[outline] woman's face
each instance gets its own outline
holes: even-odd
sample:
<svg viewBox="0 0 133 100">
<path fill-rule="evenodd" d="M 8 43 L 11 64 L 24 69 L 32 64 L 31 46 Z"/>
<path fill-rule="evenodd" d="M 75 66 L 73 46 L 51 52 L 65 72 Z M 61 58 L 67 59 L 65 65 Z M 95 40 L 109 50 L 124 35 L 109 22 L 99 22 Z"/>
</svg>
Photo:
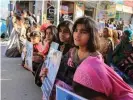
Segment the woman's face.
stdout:
<svg viewBox="0 0 133 100">
<path fill-rule="evenodd" d="M 59 30 L 59 38 L 61 42 L 68 43 L 70 40 L 70 31 L 67 27 L 63 26 L 61 26 Z"/>
<path fill-rule="evenodd" d="M 73 35 L 74 40 L 74 44 L 77 46 L 87 46 L 87 45 L 89 38 L 89 34 L 85 28 L 85 25 L 83 24 L 77 24 L 76 28 Z"/>
<path fill-rule="evenodd" d="M 124 33 L 123 32 L 122 39 L 123 40 L 127 39 L 127 35 Z"/>
<path fill-rule="evenodd" d="M 52 32 L 51 29 L 47 28 L 49 29 L 46 29 L 46 33 L 45 37 L 46 35 L 46 40 L 50 40 L 50 42 L 53 38 Z"/>
<path fill-rule="evenodd" d="M 107 37 L 108 31 L 109 30 L 105 29 L 103 31 L 103 36 L 106 37 Z"/>
</svg>

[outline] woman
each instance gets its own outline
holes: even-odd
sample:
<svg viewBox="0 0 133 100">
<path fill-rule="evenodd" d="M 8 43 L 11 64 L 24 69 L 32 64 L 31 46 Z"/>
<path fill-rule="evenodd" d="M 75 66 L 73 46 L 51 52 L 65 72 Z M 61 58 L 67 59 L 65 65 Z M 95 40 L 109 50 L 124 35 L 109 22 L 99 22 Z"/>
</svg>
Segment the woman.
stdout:
<svg viewBox="0 0 133 100">
<path fill-rule="evenodd" d="M 117 47 L 113 53 L 113 63 L 117 66 L 118 66 L 120 70 L 127 74 L 131 77 L 133 78 L 132 75 L 129 74 L 130 71 L 133 70 L 131 66 L 130 65 L 129 67 L 130 63 L 126 63 L 125 59 L 126 60 L 131 61 L 131 59 L 130 59 L 128 60 L 129 59 L 128 58 L 131 54 L 132 52 L 133 54 L 133 47 L 132 43 L 133 39 L 133 32 L 130 30 L 125 30 L 123 34 L 121 42 Z M 130 64 L 133 65 L 133 63 Z"/>
<path fill-rule="evenodd" d="M 118 35 L 119 35 L 117 31 L 116 30 L 112 30 L 113 34 L 114 47 L 115 49 L 116 47 L 120 42 L 119 38 L 118 40 Z"/>
<path fill-rule="evenodd" d="M 112 30 L 108 28 L 104 28 L 103 35 L 103 39 L 101 40 L 105 40 L 101 42 L 103 42 L 102 47 L 104 47 L 100 50 L 103 55 L 105 63 L 109 65 L 110 66 L 111 61 L 112 53 L 114 49 L 114 45 L 113 36 Z"/>
<path fill-rule="evenodd" d="M 8 50 L 6 52 L 6 56 L 9 57 L 20 57 L 24 46 L 25 46 L 26 42 L 26 31 L 23 21 L 22 17 L 18 15 L 16 15 L 16 25 L 15 23 L 11 36 L 12 41 L 11 39 L 10 43 L 8 47 Z"/>
</svg>

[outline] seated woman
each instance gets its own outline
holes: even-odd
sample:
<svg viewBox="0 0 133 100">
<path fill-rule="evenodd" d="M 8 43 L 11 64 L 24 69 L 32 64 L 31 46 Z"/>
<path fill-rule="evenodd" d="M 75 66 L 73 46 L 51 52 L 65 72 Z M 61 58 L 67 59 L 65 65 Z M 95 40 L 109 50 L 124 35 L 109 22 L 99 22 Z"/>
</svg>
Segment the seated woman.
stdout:
<svg viewBox="0 0 133 100">
<path fill-rule="evenodd" d="M 132 63 L 133 59 L 132 55 L 133 51 L 133 44 L 132 46 L 133 42 L 133 32 L 130 30 L 125 30 L 123 34 L 123 36 L 120 44 L 118 45 L 113 53 L 113 63 L 123 72 L 133 79 L 133 77 L 131 73 L 133 72 L 133 61 Z"/>
<path fill-rule="evenodd" d="M 115 49 L 116 47 L 120 42 L 119 37 L 119 32 L 118 34 L 117 30 L 112 30 L 113 34 L 114 47 Z"/>
<path fill-rule="evenodd" d="M 109 65 L 110 66 L 111 61 L 112 53 L 114 49 L 114 43 L 113 38 L 113 34 L 112 30 L 108 28 L 104 28 L 103 34 L 103 38 L 101 38 L 102 41 L 100 42 L 104 42 L 100 44 L 102 44 L 102 49 L 100 51 L 102 54 L 104 58 L 105 63 Z"/>
</svg>

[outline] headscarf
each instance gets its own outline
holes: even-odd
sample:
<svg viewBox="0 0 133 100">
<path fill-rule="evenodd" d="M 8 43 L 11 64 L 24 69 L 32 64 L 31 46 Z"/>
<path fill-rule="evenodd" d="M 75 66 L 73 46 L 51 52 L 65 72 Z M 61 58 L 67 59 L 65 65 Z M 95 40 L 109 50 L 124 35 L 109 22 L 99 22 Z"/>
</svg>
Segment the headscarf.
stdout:
<svg viewBox="0 0 133 100">
<path fill-rule="evenodd" d="M 133 31 L 131 30 L 125 30 L 124 32 L 127 36 L 127 40 L 130 42 L 133 41 Z"/>
<path fill-rule="evenodd" d="M 91 57 L 91 56 L 89 57 L 83 61 L 77 69 L 74 75 L 74 79 L 73 77 L 74 82 L 76 82 L 86 87 L 87 88 L 94 90 L 98 92 L 103 93 L 108 97 L 109 97 L 113 98 L 110 100 L 133 100 L 133 89 L 128 86 L 115 72 L 102 61 L 96 57 Z M 84 91 L 79 91 L 82 92 Z"/>
</svg>

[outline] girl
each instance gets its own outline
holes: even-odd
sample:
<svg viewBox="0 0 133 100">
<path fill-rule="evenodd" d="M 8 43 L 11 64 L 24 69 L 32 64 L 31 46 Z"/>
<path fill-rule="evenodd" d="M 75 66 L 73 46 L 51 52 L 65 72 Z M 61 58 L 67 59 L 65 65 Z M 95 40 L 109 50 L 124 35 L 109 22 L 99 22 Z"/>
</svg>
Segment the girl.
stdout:
<svg viewBox="0 0 133 100">
<path fill-rule="evenodd" d="M 63 52 L 63 55 L 67 54 L 65 55 L 67 56 L 64 56 L 61 62 L 62 62 L 61 66 L 63 65 L 64 67 L 64 63 L 63 62 L 67 62 L 68 58 L 68 53 L 67 53 L 72 46 L 73 43 L 71 42 L 73 41 L 72 36 L 72 29 L 73 23 L 70 21 L 65 21 L 61 22 L 58 26 L 58 34 L 57 34 L 59 39 L 58 44 L 59 42 L 59 50 Z M 44 68 L 41 72 L 40 75 L 41 78 L 42 76 L 42 81 L 45 75 L 45 71 L 46 71 L 48 70 Z"/>
<path fill-rule="evenodd" d="M 77 68 L 73 78 L 73 86 L 74 92 L 78 93 L 77 94 L 82 96 L 90 100 L 132 100 L 133 98 L 133 91 L 117 74 L 109 67 L 103 62 L 102 57 L 98 52 L 98 47 L 99 41 L 97 28 L 95 26 L 95 22 L 90 18 L 85 17 L 77 20 L 74 25 L 74 30 L 75 28 L 74 35 L 74 43 L 77 47 L 78 46 L 78 56 L 81 57 L 84 59 Z M 81 56 L 80 53 L 81 55 L 81 51 L 79 50 L 86 50 L 87 53 L 85 58 L 83 56 L 83 52 Z M 91 27 L 93 28 L 89 28 L 89 24 Z"/>
<path fill-rule="evenodd" d="M 33 44 L 33 60 L 32 58 L 33 64 L 33 69 L 32 67 L 33 71 L 33 73 L 34 75 L 36 71 L 38 67 L 38 66 L 43 60 L 44 57 L 39 53 L 42 53 L 43 51 L 43 46 L 41 42 L 41 33 L 38 31 L 33 31 L 32 33 L 31 31 L 30 38 L 30 39 Z"/>
<path fill-rule="evenodd" d="M 63 52 L 63 55 L 66 54 L 73 45 L 72 34 L 72 30 L 73 22 L 69 21 L 65 21 L 61 22 L 58 26 L 58 31 L 59 43 L 60 47 L 59 45 L 59 50 Z"/>
<path fill-rule="evenodd" d="M 63 56 L 64 55 L 66 54 L 67 55 L 61 58 L 63 58 L 61 62 L 62 62 L 61 65 L 62 67 L 62 65 L 65 66 L 64 63 L 65 62 L 67 62 L 68 58 L 68 53 L 67 53 L 72 46 L 73 44 L 72 34 L 72 30 L 73 22 L 69 21 L 65 21 L 61 22 L 58 26 L 58 35 L 57 33 L 58 37 L 59 41 L 58 40 L 59 46 L 59 50 L 63 52 Z M 47 73 L 47 69 L 44 68 L 41 72 L 40 75 L 41 78 L 42 76 L 42 81 L 45 75 L 45 70 Z"/>
<path fill-rule="evenodd" d="M 24 63 L 25 64 L 26 51 L 26 46 L 24 46 L 23 49 L 21 56 L 22 58 L 22 65 L 25 69 Z M 26 30 L 26 40 L 30 42 L 30 39 L 31 27 L 28 27 Z"/>
<path fill-rule="evenodd" d="M 51 25 L 47 27 L 45 31 L 45 36 L 43 37 L 45 37 L 42 42 L 44 43 L 42 43 L 43 45 L 43 49 L 44 47 L 43 52 L 38 53 L 44 57 L 45 60 L 45 58 L 48 53 L 50 46 L 51 43 L 54 42 L 58 42 L 58 38 L 57 33 L 58 33 L 57 28 L 53 25 Z M 40 66 L 38 66 L 38 67 L 35 73 L 36 73 L 35 78 L 35 83 L 39 86 L 43 85 L 42 84 L 41 79 L 39 75 L 40 74 L 41 74 L 43 70 L 42 65 L 44 61 L 44 60 L 40 62 Z"/>
</svg>

